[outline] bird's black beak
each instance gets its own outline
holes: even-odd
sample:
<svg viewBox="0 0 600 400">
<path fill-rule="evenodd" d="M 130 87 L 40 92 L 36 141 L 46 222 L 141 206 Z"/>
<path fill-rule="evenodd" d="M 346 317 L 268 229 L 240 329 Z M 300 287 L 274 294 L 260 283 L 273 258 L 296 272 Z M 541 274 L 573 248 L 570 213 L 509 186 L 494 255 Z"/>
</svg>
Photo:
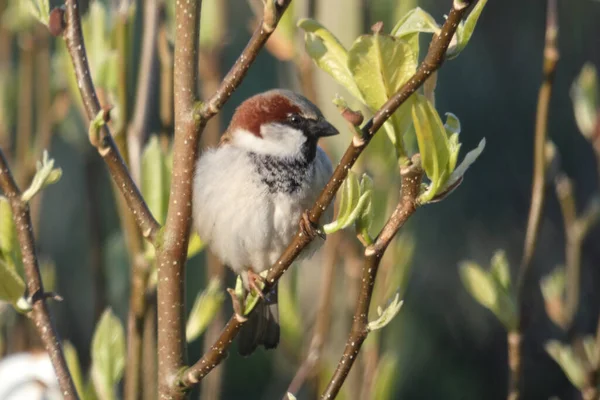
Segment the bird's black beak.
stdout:
<svg viewBox="0 0 600 400">
<path fill-rule="evenodd" d="M 311 133 L 317 138 L 337 135 L 340 132 L 331 124 L 325 120 L 317 120 L 312 123 L 311 129 Z"/>
</svg>

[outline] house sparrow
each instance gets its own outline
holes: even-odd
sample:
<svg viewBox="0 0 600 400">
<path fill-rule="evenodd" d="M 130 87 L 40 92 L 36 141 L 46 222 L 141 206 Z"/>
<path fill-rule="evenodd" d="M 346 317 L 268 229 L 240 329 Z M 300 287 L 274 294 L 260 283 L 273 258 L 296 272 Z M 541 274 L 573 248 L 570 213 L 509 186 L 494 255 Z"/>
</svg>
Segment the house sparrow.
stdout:
<svg viewBox="0 0 600 400">
<path fill-rule="evenodd" d="M 332 166 L 326 154 L 316 143 L 320 137 L 335 135 L 339 132 L 325 119 L 319 109 L 303 96 L 287 90 L 272 90 L 250 97 L 238 107 L 217 148 L 207 150 L 200 156 L 195 173 L 193 200 L 194 225 L 200 236 L 221 261 L 241 276 L 246 290 L 256 290 L 263 295 L 255 281 L 264 279 L 258 273 L 269 269 L 277 260 L 297 232 L 299 222 L 304 233 L 311 235 L 315 233 L 305 211 L 313 205 L 332 173 Z M 280 331 L 278 322 L 277 291 L 276 285 L 266 299 L 258 304 L 239 334 L 239 354 L 248 355 L 261 345 L 268 349 L 277 347 Z M 314 241 L 301 253 L 300 258 L 308 257 L 321 246 L 322 241 Z M 322 216 L 328 223 L 332 218 L 333 210 L 330 206 Z"/>
</svg>

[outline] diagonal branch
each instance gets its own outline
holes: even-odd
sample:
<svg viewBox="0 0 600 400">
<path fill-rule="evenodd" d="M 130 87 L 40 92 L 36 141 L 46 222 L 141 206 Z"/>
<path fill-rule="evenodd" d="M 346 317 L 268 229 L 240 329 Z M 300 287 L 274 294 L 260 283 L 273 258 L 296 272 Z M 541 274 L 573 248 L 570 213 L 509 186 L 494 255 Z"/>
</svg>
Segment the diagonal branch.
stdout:
<svg viewBox="0 0 600 400">
<path fill-rule="evenodd" d="M 415 73 L 378 111 L 361 129 L 362 137 L 354 137 L 333 174 L 310 211 L 308 216 L 312 222 L 317 224 L 323 212 L 330 205 L 347 174 L 375 134 L 389 117 L 423 84 L 432 73 L 441 67 L 452 38 L 460 21 L 474 0 L 466 0 L 462 1 L 454 0 L 452 8 L 439 34 L 433 37 L 427 54 Z M 184 388 L 188 388 L 198 383 L 217 365 L 225 358 L 228 349 L 244 322 L 239 320 L 234 314 L 209 352 L 191 367 L 181 373 L 179 385 Z M 269 271 L 263 291 L 266 294 L 285 272 L 300 253 L 313 240 L 299 231 L 275 264 Z"/>
<path fill-rule="evenodd" d="M 103 158 L 116 185 L 121 192 L 133 214 L 143 236 L 153 243 L 160 229 L 160 225 L 155 219 L 145 202 L 138 188 L 134 182 L 108 128 L 105 124 L 101 129 L 99 143 L 92 143 Z M 98 100 L 88 64 L 86 50 L 82 31 L 78 0 L 65 0 L 64 22 L 65 26 L 62 34 L 73 65 L 83 103 L 89 120 L 92 120 L 103 110 Z M 55 9 L 52 13 L 62 13 L 61 9 Z"/>
<path fill-rule="evenodd" d="M 10 171 L 2 150 L 0 148 L 0 187 L 9 201 L 12 209 L 13 218 L 17 231 L 27 283 L 27 292 L 31 299 L 33 309 L 29 316 L 33 321 L 52 363 L 63 395 L 65 399 L 79 399 L 65 359 L 59 336 L 52 322 L 49 311 L 45 301 L 46 296 L 43 285 L 36 252 L 31 218 L 28 203 L 21 200 L 21 193 Z"/>
<path fill-rule="evenodd" d="M 400 174 L 402 178 L 400 202 L 382 229 L 374 243 L 365 249 L 365 262 L 362 272 L 361 288 L 353 320 L 351 331 L 347 341 L 345 349 L 335 372 L 321 398 L 326 399 L 335 398 L 340 390 L 357 357 L 363 343 L 370 331 L 368 324 L 368 314 L 378 268 L 385 251 L 398 231 L 417 209 L 417 199 L 419 194 L 423 171 L 420 164 L 420 158 L 417 154 L 410 165 L 401 168 Z"/>
</svg>

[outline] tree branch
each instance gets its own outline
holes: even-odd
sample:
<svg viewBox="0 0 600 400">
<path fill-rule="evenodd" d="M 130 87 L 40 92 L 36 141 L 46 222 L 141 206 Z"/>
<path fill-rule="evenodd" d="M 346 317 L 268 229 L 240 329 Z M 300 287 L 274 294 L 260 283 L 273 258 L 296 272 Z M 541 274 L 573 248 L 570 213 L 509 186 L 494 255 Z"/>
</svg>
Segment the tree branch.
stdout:
<svg viewBox="0 0 600 400">
<path fill-rule="evenodd" d="M 336 397 L 353 365 L 357 357 L 363 342 L 367 337 L 370 331 L 368 327 L 368 314 L 378 268 L 384 253 L 394 236 L 416 210 L 418 197 L 423 173 L 420 163 L 420 158 L 417 154 L 410 165 L 401 168 L 400 172 L 402 179 L 400 200 L 396 208 L 384 226 L 373 244 L 365 248 L 365 262 L 362 272 L 361 288 L 353 320 L 352 328 L 343 354 L 334 374 L 321 397 L 323 399 L 332 399 Z"/>
<path fill-rule="evenodd" d="M 10 171 L 2 150 L 0 148 L 0 187 L 9 201 L 12 209 L 13 217 L 17 232 L 22 255 L 23 264 L 27 282 L 27 292 L 31 299 L 33 309 L 29 315 L 33 321 L 52 363 L 63 395 L 65 399 L 79 399 L 65 359 L 59 336 L 52 322 L 49 311 L 45 301 L 46 298 L 43 285 L 36 252 L 31 218 L 28 204 L 21 199 L 21 193 Z"/>
<path fill-rule="evenodd" d="M 440 68 L 445 58 L 446 51 L 459 23 L 473 1 L 469 0 L 459 1 L 455 0 L 452 8 L 439 34 L 433 37 L 427 54 L 415 73 L 377 112 L 361 129 L 362 137 L 354 137 L 333 174 L 310 211 L 309 217 L 312 222 L 317 224 L 322 214 L 332 202 L 337 191 L 347 176 L 347 174 L 375 134 L 389 117 L 422 85 L 433 72 Z M 198 383 L 215 366 L 224 358 L 231 343 L 243 323 L 234 314 L 231 318 L 210 352 L 205 354 L 201 359 L 188 369 L 182 372 L 179 383 L 181 387 L 188 388 Z M 299 231 L 280 257 L 269 271 L 263 293 L 267 293 L 285 272 L 300 253 L 313 240 Z"/>
<path fill-rule="evenodd" d="M 101 139 L 97 144 L 93 143 L 106 163 L 115 184 L 121 192 L 133 214 L 143 236 L 154 244 L 160 226 L 153 216 L 145 202 L 138 188 L 130 175 L 128 170 L 108 128 L 105 124 L 101 130 Z M 102 109 L 96 94 L 88 64 L 79 11 L 79 5 L 77 0 L 65 0 L 65 26 L 63 34 L 67 49 L 72 61 L 76 77 L 88 119 L 92 121 Z"/>
<path fill-rule="evenodd" d="M 535 127 L 534 160 L 531 204 L 529 212 L 523 256 L 520 267 L 517 285 L 517 299 L 519 306 L 518 325 L 516 331 L 508 333 L 509 353 L 509 378 L 508 399 L 515 400 L 519 399 L 519 381 L 521 373 L 521 361 L 520 348 L 522 331 L 525 324 L 525 303 L 523 298 L 525 283 L 528 277 L 537 239 L 544 202 L 546 171 L 546 161 L 545 152 L 549 107 L 556 68 L 559 57 L 557 45 L 558 25 L 556 0 L 548 0 L 543 63 L 543 81 L 539 92 Z"/>
</svg>

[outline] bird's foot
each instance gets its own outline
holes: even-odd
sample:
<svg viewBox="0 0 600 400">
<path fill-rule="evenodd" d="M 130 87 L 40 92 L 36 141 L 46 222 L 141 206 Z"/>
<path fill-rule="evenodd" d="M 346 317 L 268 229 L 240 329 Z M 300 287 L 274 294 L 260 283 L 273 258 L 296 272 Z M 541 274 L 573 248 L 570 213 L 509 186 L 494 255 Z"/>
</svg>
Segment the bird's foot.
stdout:
<svg viewBox="0 0 600 400">
<path fill-rule="evenodd" d="M 264 300 L 264 295 L 262 289 L 262 287 L 266 284 L 266 280 L 260 275 L 255 272 L 251 269 L 248 269 L 247 273 L 248 275 L 248 285 L 251 290 L 262 299 Z"/>
<path fill-rule="evenodd" d="M 302 214 L 299 223 L 300 228 L 302 233 L 304 234 L 312 240 L 317 236 L 325 240 L 326 236 L 322 229 L 317 226 L 311 221 L 307 209 Z"/>
</svg>

